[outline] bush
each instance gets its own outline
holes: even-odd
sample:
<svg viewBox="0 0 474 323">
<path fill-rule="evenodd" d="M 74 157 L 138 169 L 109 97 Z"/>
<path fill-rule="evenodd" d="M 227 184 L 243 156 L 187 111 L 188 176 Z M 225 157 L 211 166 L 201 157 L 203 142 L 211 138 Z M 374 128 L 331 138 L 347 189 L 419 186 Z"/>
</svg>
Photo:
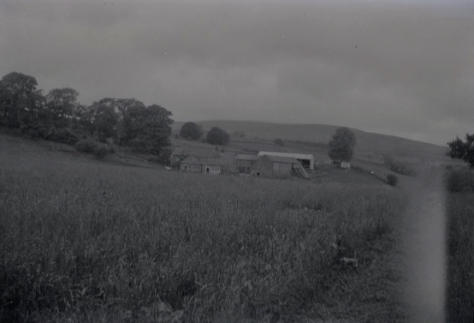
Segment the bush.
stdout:
<svg viewBox="0 0 474 323">
<path fill-rule="evenodd" d="M 94 153 L 94 152 L 98 147 L 98 143 L 95 141 L 91 139 L 82 139 L 84 140 L 79 140 L 75 145 L 76 150 L 80 152 L 87 153 Z"/>
<path fill-rule="evenodd" d="M 410 176 L 414 176 L 416 175 L 416 171 L 411 167 L 407 164 L 400 161 L 395 160 L 390 157 L 385 157 L 384 163 L 390 170 L 401 175 Z"/>
<path fill-rule="evenodd" d="M 468 169 L 457 169 L 448 172 L 446 178 L 446 186 L 448 191 L 453 193 L 466 192 L 474 192 L 474 172 Z"/>
<path fill-rule="evenodd" d="M 66 128 L 62 128 L 60 129 L 55 129 L 48 134 L 45 139 L 50 140 L 56 142 L 72 145 L 76 144 L 79 140 L 78 136 L 71 131 L 70 129 Z"/>
<path fill-rule="evenodd" d="M 280 146 L 284 146 L 284 141 L 282 139 L 278 138 L 274 140 L 274 144 Z"/>
<path fill-rule="evenodd" d="M 163 148 L 159 154 L 149 159 L 148 160 L 148 161 L 157 163 L 169 166 L 170 164 L 171 166 L 171 162 L 170 160 L 172 152 L 171 148 Z"/>
<path fill-rule="evenodd" d="M 76 150 L 80 152 L 91 154 L 93 154 L 99 159 L 104 159 L 107 154 L 112 153 L 114 152 L 113 148 L 109 145 L 97 142 L 91 139 L 85 139 L 78 141 L 75 145 Z"/>
<path fill-rule="evenodd" d="M 95 149 L 93 153 L 95 157 L 97 157 L 99 159 L 103 159 L 109 152 L 107 146 L 103 145 L 98 145 L 96 149 Z"/>
<path fill-rule="evenodd" d="M 396 175 L 392 174 L 388 174 L 387 177 L 387 184 L 391 185 L 392 186 L 396 186 L 398 182 L 398 177 Z"/>
</svg>

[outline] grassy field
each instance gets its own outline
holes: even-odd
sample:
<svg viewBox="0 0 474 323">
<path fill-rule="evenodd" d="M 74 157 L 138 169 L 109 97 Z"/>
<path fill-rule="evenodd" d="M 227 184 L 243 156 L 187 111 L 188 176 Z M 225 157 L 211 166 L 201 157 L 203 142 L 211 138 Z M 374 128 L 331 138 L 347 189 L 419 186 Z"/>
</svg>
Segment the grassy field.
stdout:
<svg viewBox="0 0 474 323">
<path fill-rule="evenodd" d="M 226 176 L 212 177 L 109 164 L 80 156 L 46 150 L 32 143 L 1 139 L 0 145 L 0 321 L 139 322 L 164 321 L 211 322 L 313 322 L 341 320 L 372 322 L 398 322 L 403 316 L 396 293 L 399 276 L 389 260 L 394 247 L 393 229 L 402 210 L 403 196 L 398 190 L 382 184 L 332 183 L 318 184 L 306 181 L 287 181 Z M 356 257 L 359 263 L 356 269 L 337 261 L 343 256 Z M 339 239 L 340 249 L 332 246 Z"/>
<path fill-rule="evenodd" d="M 447 305 L 449 322 L 465 322 L 469 323 L 474 321 L 474 234 L 474 192 L 459 192 L 449 194 L 447 202 L 448 226 L 448 284 L 447 288 L 448 292 L 448 303 Z M 474 183 L 474 173 L 470 172 L 471 183 Z M 464 172 L 463 182 L 469 177 L 467 172 Z"/>
</svg>

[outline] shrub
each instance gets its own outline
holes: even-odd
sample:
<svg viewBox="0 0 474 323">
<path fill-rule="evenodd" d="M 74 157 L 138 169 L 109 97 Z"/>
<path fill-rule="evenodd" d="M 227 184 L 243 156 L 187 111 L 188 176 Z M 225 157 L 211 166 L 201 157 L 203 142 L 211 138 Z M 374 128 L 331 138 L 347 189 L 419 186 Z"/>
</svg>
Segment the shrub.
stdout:
<svg viewBox="0 0 474 323">
<path fill-rule="evenodd" d="M 467 169 L 457 169 L 448 172 L 446 178 L 446 186 L 448 191 L 453 193 L 464 192 L 474 192 L 474 172 Z"/>
<path fill-rule="evenodd" d="M 75 145 L 76 150 L 80 152 L 87 153 L 93 153 L 95 152 L 98 146 L 98 143 L 95 141 L 91 139 L 82 139 L 84 140 L 79 140 Z"/>
<path fill-rule="evenodd" d="M 45 139 L 61 143 L 73 145 L 77 143 L 79 140 L 78 136 L 71 131 L 70 129 L 66 128 L 63 128 L 59 129 L 54 129 Z"/>
<path fill-rule="evenodd" d="M 274 144 L 280 146 L 284 146 L 284 143 L 282 139 L 278 138 L 277 138 L 274 140 Z"/>
<path fill-rule="evenodd" d="M 80 152 L 91 154 L 92 154 L 99 159 L 103 159 L 107 154 L 112 153 L 114 152 L 113 148 L 109 145 L 97 142 L 91 139 L 85 139 L 78 141 L 75 145 L 76 150 Z"/>
<path fill-rule="evenodd" d="M 389 157 L 386 156 L 384 162 L 387 167 L 392 171 L 398 174 L 408 176 L 414 176 L 416 175 L 416 171 L 411 167 L 407 164 L 400 161 L 394 160 L 393 158 Z"/>
<path fill-rule="evenodd" d="M 151 162 L 153 162 L 165 165 L 171 165 L 171 156 L 172 152 L 171 148 L 163 148 L 159 154 L 149 159 L 147 159 Z"/>
<path fill-rule="evenodd" d="M 398 177 L 396 175 L 392 174 L 388 174 L 387 177 L 387 183 L 392 186 L 396 186 L 398 182 Z"/>
<path fill-rule="evenodd" d="M 97 157 L 99 159 L 103 159 L 109 152 L 109 151 L 106 145 L 98 145 L 96 149 L 95 149 L 93 153 L 95 157 Z"/>
</svg>

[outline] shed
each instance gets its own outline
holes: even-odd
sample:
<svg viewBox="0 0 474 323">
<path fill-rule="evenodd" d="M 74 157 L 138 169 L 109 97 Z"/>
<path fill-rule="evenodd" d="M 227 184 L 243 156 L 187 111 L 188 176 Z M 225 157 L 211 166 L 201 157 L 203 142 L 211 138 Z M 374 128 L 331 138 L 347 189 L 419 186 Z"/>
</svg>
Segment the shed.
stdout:
<svg viewBox="0 0 474 323">
<path fill-rule="evenodd" d="M 311 154 L 294 153 L 282 152 L 278 152 L 260 151 L 258 154 L 259 158 L 261 156 L 266 156 L 279 157 L 286 158 L 295 159 L 300 162 L 300 164 L 306 169 L 314 170 L 314 156 Z"/>
<path fill-rule="evenodd" d="M 236 168 L 239 173 L 250 174 L 253 166 L 254 166 L 258 159 L 258 155 L 246 154 L 237 154 L 235 157 L 235 164 Z"/>
<path fill-rule="evenodd" d="M 350 169 L 351 167 L 351 163 L 348 161 L 344 161 L 337 160 L 333 161 L 333 164 L 337 167 L 344 169 Z"/>
<path fill-rule="evenodd" d="M 211 175 L 216 175 L 220 174 L 224 171 L 225 167 L 225 161 L 220 158 L 205 157 L 187 156 L 180 164 L 180 170 L 184 172 L 201 173 Z"/>
<path fill-rule="evenodd" d="M 197 157 L 193 156 L 189 156 L 180 162 L 180 170 L 184 172 L 199 173 L 203 172 L 202 171 L 202 162 Z"/>
<path fill-rule="evenodd" d="M 294 158 L 275 156 L 270 156 L 264 155 L 259 157 L 252 169 L 252 174 L 255 176 L 271 177 L 284 178 L 289 177 L 293 175 L 300 175 L 302 170 L 307 176 L 301 164 L 298 160 Z"/>
<path fill-rule="evenodd" d="M 218 158 L 202 158 L 201 160 L 202 168 L 202 172 L 207 175 L 218 175 L 222 173 L 224 171 L 225 163 L 222 159 Z"/>
</svg>

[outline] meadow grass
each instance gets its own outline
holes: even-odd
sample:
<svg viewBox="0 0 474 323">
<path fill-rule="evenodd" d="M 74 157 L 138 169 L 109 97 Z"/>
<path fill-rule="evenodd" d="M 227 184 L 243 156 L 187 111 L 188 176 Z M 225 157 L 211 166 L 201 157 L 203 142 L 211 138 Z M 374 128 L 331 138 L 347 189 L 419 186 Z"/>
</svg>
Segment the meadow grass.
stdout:
<svg viewBox="0 0 474 323">
<path fill-rule="evenodd" d="M 447 289 L 448 293 L 447 298 L 448 321 L 451 322 L 469 323 L 474 321 L 474 234 L 474 193 L 470 192 L 449 194 L 447 201 L 448 227 L 448 282 Z"/>
<path fill-rule="evenodd" d="M 396 189 L 379 185 L 331 184 L 224 176 L 210 177 L 149 169 L 118 166 L 82 159 L 63 158 L 59 154 L 25 153 L 15 149 L 0 154 L 0 275 L 1 303 L 0 318 L 13 321 L 128 322 L 147 322 L 165 320 L 163 312 L 170 312 L 186 322 L 255 322 L 277 317 L 284 321 L 293 321 L 354 318 L 355 314 L 367 318 L 369 314 L 344 312 L 365 298 L 372 303 L 373 311 L 385 311 L 388 318 L 391 310 L 384 307 L 383 295 L 370 300 L 366 282 L 351 285 L 365 268 L 377 270 L 373 260 L 388 249 L 375 253 L 372 248 L 390 233 L 403 205 L 402 197 Z M 348 256 L 356 256 L 359 260 L 359 269 L 346 268 L 337 263 L 338 251 L 332 246 L 338 238 Z"/>
</svg>

